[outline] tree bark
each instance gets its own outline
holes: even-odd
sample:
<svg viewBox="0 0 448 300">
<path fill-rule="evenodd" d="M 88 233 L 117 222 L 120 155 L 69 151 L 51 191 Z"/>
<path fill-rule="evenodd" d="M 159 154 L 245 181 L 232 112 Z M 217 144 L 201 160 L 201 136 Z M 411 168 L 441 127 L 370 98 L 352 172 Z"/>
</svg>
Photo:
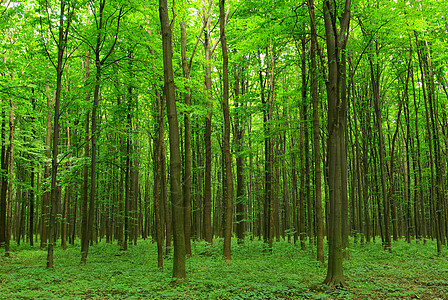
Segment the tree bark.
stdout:
<svg viewBox="0 0 448 300">
<path fill-rule="evenodd" d="M 339 11 L 330 1 L 326 0 L 323 3 L 328 62 L 328 78 L 326 83 L 328 106 L 328 140 L 329 190 L 330 211 L 329 238 L 329 249 L 327 275 L 324 283 L 331 287 L 343 285 L 344 279 L 342 261 L 343 261 L 344 233 L 343 209 L 347 201 L 345 192 L 347 183 L 345 180 L 347 171 L 346 160 L 347 155 L 345 141 L 346 118 L 345 75 L 344 59 L 343 58 L 347 43 L 350 18 L 350 12 L 351 0 L 346 0 L 340 20 L 340 29 L 336 23 L 336 15 Z"/>
<path fill-rule="evenodd" d="M 159 0 L 159 14 L 162 30 L 163 52 L 163 57 L 165 88 L 167 113 L 169 126 L 170 156 L 170 186 L 173 221 L 174 247 L 173 270 L 173 278 L 186 278 L 185 267 L 185 244 L 184 221 L 184 212 L 181 182 L 181 159 L 180 148 L 179 129 L 177 115 L 173 69 L 172 60 L 172 34 L 169 22 L 167 0 Z"/>
<path fill-rule="evenodd" d="M 223 85 L 222 106 L 224 118 L 223 155 L 224 153 L 225 175 L 225 180 L 227 189 L 225 203 L 225 217 L 224 240 L 224 244 L 223 255 L 226 260 L 231 260 L 231 246 L 232 228 L 233 206 L 233 186 L 232 163 L 232 159 L 230 149 L 230 135 L 231 127 L 230 122 L 229 99 L 229 88 L 228 65 L 228 54 L 225 30 L 226 21 L 224 4 L 225 6 L 225 0 L 219 0 L 220 16 L 219 15 L 220 30 L 220 35 L 223 60 Z"/>
<path fill-rule="evenodd" d="M 53 134 L 52 165 L 51 175 L 50 204 L 49 233 L 49 238 L 47 260 L 47 268 L 53 268 L 53 253 L 56 240 L 56 228 L 57 224 L 56 219 L 56 215 L 59 197 L 58 193 L 59 193 L 57 178 L 58 166 L 59 165 L 58 158 L 59 131 L 60 131 L 59 119 L 60 115 L 60 106 L 64 60 L 64 52 L 66 49 L 67 40 L 70 23 L 71 15 L 65 15 L 65 0 L 61 0 L 60 10 L 58 43 L 57 44 L 58 50 L 56 72 L 57 76 L 56 81 L 56 87 L 54 109 Z M 67 24 L 64 31 L 64 22 L 67 17 Z M 71 13 L 70 8 L 66 12 Z"/>
<path fill-rule="evenodd" d="M 157 244 L 158 262 L 158 268 L 163 270 L 163 236 L 160 211 L 160 199 L 162 183 L 162 180 L 160 176 L 161 172 L 161 159 L 162 151 L 160 138 L 157 136 L 154 145 L 154 157 L 153 161 L 154 187 L 153 193 L 154 197 L 154 204 L 155 231 Z M 156 94 L 157 102 L 162 102 L 160 95 Z M 158 112 L 160 106 L 158 103 L 157 108 Z M 156 128 L 157 135 L 159 132 Z M 158 123 L 155 127 L 159 126 Z"/>
<path fill-rule="evenodd" d="M 46 183 L 50 175 L 51 146 L 52 128 L 52 122 L 54 106 L 54 98 L 50 94 L 50 88 L 47 82 L 46 91 L 47 103 L 48 107 L 46 127 L 46 144 L 45 153 L 47 160 L 45 163 L 44 172 L 44 180 Z M 42 196 L 41 222 L 40 248 L 43 249 L 47 246 L 48 238 L 48 218 L 50 197 L 50 193 L 46 190 Z"/>
<path fill-rule="evenodd" d="M 212 92 L 211 69 L 210 31 L 211 15 L 205 12 L 205 8 L 203 13 L 204 19 L 204 41 L 205 63 L 205 85 L 204 87 L 208 105 L 205 123 L 204 141 L 205 145 L 205 172 L 204 183 L 203 218 L 203 228 L 205 241 L 211 244 L 213 240 L 212 225 L 211 219 L 212 211 L 211 201 L 212 195 L 211 179 L 212 170 L 211 135 L 211 124 L 213 111 Z M 213 2 L 212 0 L 208 0 L 208 10 L 210 10 Z M 202 2 L 205 4 L 205 0 Z"/>
<path fill-rule="evenodd" d="M 185 211 L 185 225 L 184 223 L 185 231 L 186 253 L 187 256 L 191 256 L 192 252 L 191 251 L 191 135 L 190 114 L 190 110 L 184 112 L 185 144 L 184 149 L 185 153 L 184 166 L 184 179 L 183 192 Z M 186 26 L 185 21 L 181 21 L 181 51 L 183 75 L 185 80 L 184 102 L 189 110 L 191 106 L 190 70 L 187 62 L 186 45 Z"/>
<path fill-rule="evenodd" d="M 65 188 L 65 192 L 62 213 L 61 235 L 61 246 L 65 251 L 67 247 L 67 234 L 68 236 L 67 229 L 68 209 L 71 193 L 71 188 L 68 184 Z M 70 149 L 70 137 L 71 139 L 70 132 L 69 121 L 67 120 L 66 132 L 67 142 L 67 153 L 69 153 Z M 67 160 L 66 167 L 67 169 L 71 166 Z M 67 88 L 67 92 L 70 92 L 69 88 Z"/>
<path fill-rule="evenodd" d="M 13 191 L 13 179 L 14 173 L 13 175 L 14 161 L 14 135 L 15 125 L 14 118 L 15 105 L 14 100 L 10 99 L 9 124 L 9 160 L 8 175 L 9 179 L 8 186 L 8 200 L 6 214 L 6 222 L 5 245 L 5 256 L 8 257 L 10 256 L 10 245 L 12 225 L 12 205 L 13 195 L 12 197 Z"/>
<path fill-rule="evenodd" d="M 244 68 L 241 68 L 242 71 L 238 70 L 235 75 L 235 107 L 236 111 L 235 112 L 234 139 L 236 147 L 236 151 L 238 152 L 236 159 L 236 168 L 237 186 L 236 197 L 237 201 L 236 208 L 236 233 L 238 244 L 244 243 L 245 234 L 246 226 L 245 215 L 246 199 L 245 192 L 244 169 L 244 160 L 245 160 L 243 152 L 244 150 L 243 140 L 244 134 L 244 127 L 240 116 L 239 111 L 242 107 L 240 98 L 240 71 L 244 72 Z"/>
<path fill-rule="evenodd" d="M 301 79 L 302 83 L 301 94 L 301 108 L 300 137 L 300 148 L 303 151 L 300 151 L 300 172 L 299 207 L 299 233 L 301 249 L 303 252 L 306 248 L 305 241 L 307 235 L 305 225 L 306 218 L 305 213 L 306 181 L 308 171 L 305 164 L 305 157 L 309 154 L 307 153 L 308 147 L 305 143 L 309 142 L 305 140 L 305 131 L 307 131 L 306 125 L 307 121 L 306 119 L 307 117 L 306 90 L 307 92 L 306 75 L 305 41 L 303 37 L 301 40 L 302 47 L 301 56 Z"/>
<path fill-rule="evenodd" d="M 9 149 L 6 145 L 6 113 L 4 109 L 2 112 L 1 139 L 2 144 L 1 153 L 1 168 L 4 175 L 1 176 L 0 202 L 0 247 L 5 247 L 6 240 L 7 220 L 6 222 L 7 216 L 7 178 L 6 174 L 8 169 L 8 163 L 9 157 L 8 153 Z"/>
<path fill-rule="evenodd" d="M 85 264 L 88 252 L 88 244 L 89 240 L 88 235 L 88 192 L 89 190 L 88 185 L 89 173 L 89 169 L 87 165 L 83 166 L 83 179 L 81 197 L 81 218 L 82 216 L 81 225 L 81 264 Z M 89 111 L 86 111 L 85 116 L 85 121 L 84 126 L 85 130 L 84 143 L 84 158 L 87 162 L 90 152 L 89 140 L 89 132 L 90 116 Z M 84 71 L 84 82 L 88 82 L 87 81 L 90 75 L 89 63 L 90 57 L 90 51 L 88 48 L 86 52 Z M 90 102 L 90 88 L 86 86 L 85 91 L 85 102 L 88 103 Z"/>
<path fill-rule="evenodd" d="M 379 82 L 380 71 L 378 65 L 373 63 L 372 58 L 369 57 L 373 94 L 375 116 L 376 118 L 376 127 L 377 125 L 379 143 L 378 147 L 380 166 L 381 187 L 383 200 L 384 212 L 384 239 L 383 243 L 384 248 L 390 252 L 392 251 L 391 244 L 390 221 L 390 201 L 386 186 L 386 175 L 384 135 L 383 136 L 382 124 L 381 109 L 380 105 Z M 378 48 L 378 45 L 375 46 Z"/>
<path fill-rule="evenodd" d="M 316 226 L 316 246 L 317 244 L 316 256 L 317 260 L 323 263 L 324 261 L 323 238 L 323 217 L 321 184 L 321 179 L 322 175 L 321 170 L 320 136 L 319 115 L 319 102 L 318 89 L 317 66 L 316 59 L 317 37 L 317 32 L 315 26 L 314 0 L 308 0 L 307 3 L 310 17 L 311 31 L 311 43 L 310 50 L 311 64 L 310 68 L 311 84 L 311 95 L 313 103 L 313 143 L 314 149 L 315 185 Z"/>
</svg>

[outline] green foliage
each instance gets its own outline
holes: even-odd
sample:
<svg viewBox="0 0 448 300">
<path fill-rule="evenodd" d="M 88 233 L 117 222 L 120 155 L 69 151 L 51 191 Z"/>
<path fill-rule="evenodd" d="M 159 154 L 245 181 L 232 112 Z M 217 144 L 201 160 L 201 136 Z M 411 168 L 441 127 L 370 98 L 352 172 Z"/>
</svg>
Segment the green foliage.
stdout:
<svg viewBox="0 0 448 300">
<path fill-rule="evenodd" d="M 285 241 L 274 243 L 273 253 L 267 252 L 264 242 L 246 240 L 244 244 L 233 244 L 232 253 L 233 261 L 226 262 L 221 255 L 222 239 L 216 239 L 212 246 L 202 242 L 192 242 L 193 256 L 187 260 L 188 280 L 172 284 L 171 272 L 172 255 L 165 257 L 165 270 L 158 270 L 156 263 L 156 245 L 147 240 L 139 242 L 137 246 L 130 246 L 129 251 L 120 251 L 119 246 L 102 242 L 92 247 L 89 253 L 89 263 L 83 267 L 79 265 L 79 244 L 70 247 L 65 251 L 56 249 L 57 264 L 54 270 L 48 270 L 44 267 L 46 252 L 26 245 L 14 248 L 10 258 L 1 257 L 0 278 L 0 298 L 13 299 L 47 298 L 70 299 L 74 298 L 105 299 L 138 298 L 157 299 L 339 299 L 406 298 L 446 298 L 448 294 L 448 252 L 445 248 L 440 256 L 433 256 L 435 244 L 431 241 L 408 244 L 402 241 L 395 243 L 393 253 L 383 251 L 380 243 L 362 246 L 356 245 L 350 249 L 350 260 L 345 262 L 347 284 L 343 289 L 329 290 L 320 284 L 323 280 L 325 273 L 325 267 L 314 260 L 312 251 L 300 251 L 300 245 L 289 244 Z"/>
</svg>

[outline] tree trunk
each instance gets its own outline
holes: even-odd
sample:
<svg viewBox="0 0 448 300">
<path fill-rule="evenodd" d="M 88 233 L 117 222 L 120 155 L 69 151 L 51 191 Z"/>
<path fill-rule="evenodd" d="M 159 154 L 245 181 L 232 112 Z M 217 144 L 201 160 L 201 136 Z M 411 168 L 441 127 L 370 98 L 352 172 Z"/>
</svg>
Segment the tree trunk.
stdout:
<svg viewBox="0 0 448 300">
<path fill-rule="evenodd" d="M 292 228 L 291 223 L 291 213 L 290 198 L 290 194 L 288 185 L 287 168 L 285 163 L 282 167 L 282 172 L 283 194 L 283 206 L 284 214 L 283 223 L 285 231 L 285 234 L 289 243 L 291 242 L 291 234 L 294 229 Z M 283 135 L 282 147 L 281 148 L 282 153 L 286 154 L 287 132 L 286 134 L 286 130 Z M 284 105 L 282 119 L 284 120 L 288 120 L 287 113 L 287 107 Z"/>
<path fill-rule="evenodd" d="M 13 183 L 14 151 L 14 132 L 15 126 L 14 119 L 15 103 L 11 98 L 10 102 L 9 121 L 9 153 L 8 151 L 9 157 L 9 162 L 8 175 L 9 179 L 8 186 L 8 200 L 6 214 L 6 222 L 5 245 L 5 256 L 8 257 L 10 256 L 10 242 L 11 238 L 12 216 L 12 204 L 13 196 L 12 198 L 13 190 Z"/>
<path fill-rule="evenodd" d="M 227 187 L 225 203 L 225 217 L 224 240 L 224 244 L 223 255 L 226 260 L 231 260 L 231 247 L 232 227 L 233 205 L 233 187 L 232 164 L 232 160 L 230 146 L 230 135 L 231 127 L 230 122 L 229 99 L 229 88 L 228 65 L 228 53 L 225 32 L 226 17 L 225 16 L 225 0 L 219 0 L 220 16 L 219 15 L 220 28 L 220 35 L 223 59 L 223 85 L 222 106 L 224 118 L 223 155 L 224 153 L 225 175 L 226 187 Z"/>
<path fill-rule="evenodd" d="M 351 0 L 346 0 L 343 12 L 340 19 L 340 29 L 337 29 L 336 18 L 331 17 L 336 15 L 338 11 L 328 0 L 324 0 L 323 4 L 326 38 L 328 62 L 328 79 L 326 83 L 328 106 L 328 146 L 329 184 L 330 218 L 329 231 L 329 249 L 327 275 L 324 283 L 332 287 L 344 284 L 344 279 L 342 261 L 343 261 L 344 233 L 344 214 L 343 210 L 346 202 L 346 171 L 347 173 L 346 159 L 347 155 L 345 142 L 346 112 L 345 82 L 346 78 L 344 73 L 345 69 L 343 65 L 345 62 L 343 58 L 348 38 L 348 33 L 350 18 L 350 12 Z"/>
<path fill-rule="evenodd" d="M 126 144 L 124 156 L 125 158 L 124 181 L 124 234 L 122 247 L 121 249 L 125 251 L 128 249 L 129 231 L 129 222 L 130 218 L 129 214 L 130 208 L 130 167 L 131 169 L 130 162 L 130 140 L 128 134 L 130 130 L 129 125 L 130 127 L 130 116 L 131 115 L 127 114 L 128 127 L 126 131 Z"/>
<path fill-rule="evenodd" d="M 185 267 L 185 245 L 184 222 L 184 212 L 181 182 L 181 160 L 179 134 L 179 130 L 176 105 L 174 80 L 172 60 L 172 34 L 169 22 L 167 0 L 159 0 L 159 14 L 162 28 L 163 56 L 166 102 L 167 112 L 169 127 L 170 155 L 170 186 L 173 221 L 174 244 L 173 275 L 174 278 L 186 278 Z"/>
<path fill-rule="evenodd" d="M 65 193 L 62 212 L 61 236 L 61 246 L 65 251 L 67 247 L 67 229 L 68 207 L 70 199 L 70 195 L 71 191 L 70 185 L 67 185 L 65 189 Z M 66 135 L 67 133 L 67 151 L 69 154 L 70 148 L 70 129 L 67 119 Z M 66 165 L 67 169 L 70 167 L 69 162 L 67 162 Z"/>
<path fill-rule="evenodd" d="M 53 134 L 52 164 L 50 198 L 51 199 L 50 206 L 49 231 L 49 237 L 47 261 L 47 268 L 53 268 L 53 250 L 56 240 L 56 228 L 57 224 L 56 217 L 59 197 L 58 192 L 59 192 L 57 178 L 58 164 L 58 155 L 59 133 L 60 128 L 59 121 L 60 113 L 59 111 L 61 95 L 64 60 L 64 53 L 67 42 L 68 34 L 70 23 L 70 15 L 68 18 L 66 27 L 64 31 L 65 14 L 65 0 L 61 0 L 59 26 L 58 49 L 56 73 L 57 74 L 55 98 L 54 111 Z"/>
<path fill-rule="evenodd" d="M 8 169 L 8 161 L 9 157 L 8 152 L 8 148 L 6 145 L 6 114 L 4 109 L 2 112 L 1 141 L 2 143 L 1 154 L 1 169 L 3 173 L 1 177 L 0 200 L 0 247 L 4 247 L 6 242 L 7 218 L 7 178 L 6 174 Z"/>
<path fill-rule="evenodd" d="M 211 138 L 211 125 L 213 109 L 212 94 L 211 67 L 210 33 L 211 15 L 205 12 L 205 8 L 203 13 L 204 19 L 204 41 L 205 63 L 205 87 L 204 87 L 208 105 L 205 123 L 204 141 L 205 145 L 205 174 L 204 183 L 203 218 L 204 237 L 206 242 L 211 244 L 213 239 L 211 216 L 212 211 L 211 206 L 212 191 L 211 182 L 212 167 Z M 208 0 L 208 10 L 210 10 L 212 6 L 212 0 Z M 205 5 L 205 0 L 202 2 Z"/>
<path fill-rule="evenodd" d="M 243 152 L 244 150 L 243 140 L 244 134 L 244 127 L 238 110 L 242 108 L 240 97 L 240 70 L 238 70 L 235 76 L 235 107 L 236 111 L 235 112 L 234 139 L 236 147 L 237 154 L 236 161 L 236 168 L 237 186 L 236 197 L 237 201 L 236 208 L 236 234 L 239 244 L 242 244 L 244 241 L 244 235 L 246 228 L 245 214 L 246 200 L 245 192 L 244 171 L 244 160 L 245 160 Z M 244 71 L 243 67 L 242 69 L 243 73 Z"/>
<path fill-rule="evenodd" d="M 155 224 L 156 232 L 155 230 L 157 244 L 158 262 L 158 268 L 163 270 L 163 237 L 161 217 L 160 208 L 160 199 L 162 183 L 162 180 L 160 176 L 161 172 L 161 157 L 162 153 L 161 140 L 157 135 L 154 145 L 154 157 L 153 161 L 154 187 L 153 194 L 154 192 L 154 212 Z M 157 94 L 157 102 L 162 103 L 161 96 Z M 157 112 L 159 109 L 160 105 L 157 105 Z M 159 132 L 157 129 L 156 131 L 158 134 Z"/>
<path fill-rule="evenodd" d="M 376 120 L 376 127 L 377 125 L 379 143 L 378 148 L 380 164 L 380 175 L 382 195 L 384 206 L 384 239 L 383 243 L 384 248 L 390 252 L 392 251 L 391 245 L 390 222 L 390 201 L 388 193 L 386 187 L 386 175 L 385 148 L 383 132 L 382 127 L 382 122 L 380 102 L 379 81 L 380 71 L 378 65 L 373 63 L 372 58 L 369 57 L 372 85 L 373 92 L 374 108 Z M 379 45 L 376 45 L 377 50 Z"/>
<path fill-rule="evenodd" d="M 314 153 L 315 179 L 315 192 L 316 196 L 315 200 L 316 212 L 316 228 L 317 260 L 323 263 L 324 261 L 323 238 L 323 211 L 322 207 L 321 178 L 322 177 L 321 170 L 320 136 L 319 115 L 319 102 L 318 89 L 317 66 L 316 59 L 317 37 L 317 32 L 315 26 L 314 0 L 309 0 L 307 1 L 311 27 L 311 43 L 310 50 L 311 64 L 310 68 L 311 84 L 311 95 L 313 103 L 313 139 Z"/>
<path fill-rule="evenodd" d="M 186 253 L 187 256 L 191 256 L 192 252 L 191 251 L 191 136 L 190 115 L 190 111 L 184 112 L 185 144 L 184 149 L 185 153 L 184 166 L 184 179 L 183 192 L 185 211 L 185 225 L 184 223 L 185 231 Z M 186 45 L 186 26 L 185 21 L 181 21 L 181 50 L 183 74 L 184 78 L 186 81 L 185 85 L 184 100 L 185 104 L 189 109 L 191 106 L 191 90 L 189 80 L 190 82 L 190 69 L 187 62 Z"/>
<path fill-rule="evenodd" d="M 47 105 L 48 105 L 46 133 L 46 145 L 45 152 L 47 160 L 45 163 L 44 172 L 44 182 L 47 182 L 50 175 L 51 148 L 52 126 L 52 121 L 54 105 L 54 97 L 51 96 L 49 91 L 50 87 L 47 83 L 46 89 Z M 42 196 L 41 222 L 41 235 L 40 248 L 43 249 L 47 246 L 48 238 L 48 219 L 50 196 L 50 194 L 47 190 Z"/>
<path fill-rule="evenodd" d="M 306 111 L 307 113 L 306 94 L 307 87 L 306 80 L 306 75 L 305 42 L 303 37 L 301 40 L 302 47 L 301 56 L 301 81 L 302 79 L 301 98 L 302 101 L 301 106 L 301 111 L 300 134 L 300 149 L 303 149 L 300 152 L 300 172 L 299 207 L 300 212 L 299 215 L 299 226 L 300 230 L 299 232 L 301 248 L 304 251 L 306 248 L 305 241 L 306 237 L 305 218 L 305 199 L 306 195 L 305 193 L 306 187 L 305 187 L 307 176 L 308 171 L 305 164 L 305 156 L 309 155 L 307 154 L 308 146 L 306 145 L 305 134 L 307 122 L 306 117 L 307 119 Z"/>
<path fill-rule="evenodd" d="M 93 241 L 94 235 L 95 205 L 97 182 L 96 166 L 97 158 L 97 140 L 98 136 L 97 129 L 97 124 L 99 99 L 100 85 L 102 69 L 102 65 L 100 57 L 100 54 L 102 46 L 103 22 L 103 13 L 105 5 L 105 0 L 101 0 L 99 10 L 99 21 L 97 31 L 95 54 L 95 65 L 96 69 L 92 111 L 91 116 L 91 150 L 90 173 L 90 185 L 89 204 L 88 215 L 87 232 L 88 244 Z M 88 247 L 87 245 L 86 258 L 88 253 Z"/>
<path fill-rule="evenodd" d="M 82 216 L 81 225 L 81 264 L 85 264 L 88 252 L 88 244 L 89 240 L 88 235 L 88 192 L 89 190 L 88 185 L 89 173 L 89 169 L 86 164 L 83 168 L 83 180 L 81 196 L 81 218 Z M 85 114 L 85 121 L 84 125 L 85 129 L 84 144 L 84 158 L 87 162 L 90 153 L 89 140 L 89 133 L 90 115 L 88 110 Z M 90 73 L 89 69 L 90 51 L 88 48 L 86 52 L 84 71 L 84 83 L 89 79 Z M 90 102 L 90 88 L 86 86 L 85 93 L 85 102 L 88 103 Z"/>
</svg>

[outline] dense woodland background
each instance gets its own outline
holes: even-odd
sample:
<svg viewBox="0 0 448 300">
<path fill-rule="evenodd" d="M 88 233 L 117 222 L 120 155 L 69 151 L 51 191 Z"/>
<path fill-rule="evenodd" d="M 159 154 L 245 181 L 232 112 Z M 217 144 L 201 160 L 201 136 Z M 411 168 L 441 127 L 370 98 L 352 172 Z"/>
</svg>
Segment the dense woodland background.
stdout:
<svg viewBox="0 0 448 300">
<path fill-rule="evenodd" d="M 142 238 L 158 241 L 158 266 L 163 268 L 163 254 L 171 251 L 173 231 L 176 251 L 182 234 L 186 256 L 191 255 L 191 240 L 204 240 L 208 243 L 233 231 L 236 243 L 248 243 L 255 239 L 263 239 L 269 252 L 275 242 L 283 239 L 300 244 L 302 249 L 317 247 L 316 258 L 324 262 L 323 243 L 334 222 L 340 222 L 344 249 L 348 247 L 349 235 L 354 243 L 382 242 L 386 250 L 393 251 L 393 240 L 436 240 L 434 254 L 448 244 L 447 164 L 448 126 L 447 116 L 448 2 L 441 0 L 424 1 L 354 0 L 343 3 L 324 1 L 219 1 L 176 1 L 167 6 L 168 19 L 163 19 L 157 2 L 132 0 L 56 1 L 3 1 L 0 7 L 1 53 L 0 75 L 1 129 L 0 243 L 8 256 L 12 243 L 26 243 L 48 250 L 47 266 L 53 267 L 53 246 L 65 248 L 81 238 L 82 264 L 88 263 L 88 248 L 104 238 L 109 243 L 116 242 L 123 251 Z M 343 99 L 336 106 L 342 109 L 338 117 L 348 121 L 340 129 L 342 175 L 330 172 L 332 131 L 328 94 L 334 60 L 338 62 L 337 89 Z M 340 31 L 345 43 L 333 60 L 328 50 L 332 34 L 325 30 L 328 19 L 333 26 L 346 26 L 347 32 Z M 174 82 L 169 80 L 164 65 L 162 32 L 172 35 L 172 66 Z M 332 180 L 340 181 L 341 202 L 332 209 L 330 198 Z M 181 197 L 173 202 L 174 168 L 180 169 Z M 173 136 L 177 133 L 180 161 L 173 165 Z M 164 109 L 169 102 L 170 84 L 174 84 L 175 112 Z M 175 115 L 178 120 L 178 131 L 170 127 Z M 331 217 L 339 208 L 338 221 Z M 231 231 L 224 230 L 230 219 Z M 346 14 L 347 2 L 352 14 Z M 182 219 L 174 218 L 180 211 Z"/>
</svg>

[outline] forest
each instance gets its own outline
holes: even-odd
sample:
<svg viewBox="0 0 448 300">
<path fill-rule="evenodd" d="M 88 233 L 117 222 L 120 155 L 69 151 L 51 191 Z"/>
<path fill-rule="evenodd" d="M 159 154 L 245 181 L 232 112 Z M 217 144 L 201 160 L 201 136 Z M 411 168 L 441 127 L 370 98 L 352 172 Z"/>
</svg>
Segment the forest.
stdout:
<svg viewBox="0 0 448 300">
<path fill-rule="evenodd" d="M 158 0 L 1 0 L 0 11 L 0 141 L 0 288 L 0 298 L 13 299 L 63 298 L 100 299 L 130 298 L 171 299 L 369 299 L 373 298 L 448 299 L 448 82 L 448 1 L 441 0 L 322 0 L 291 1 L 269 0 Z"/>
</svg>

